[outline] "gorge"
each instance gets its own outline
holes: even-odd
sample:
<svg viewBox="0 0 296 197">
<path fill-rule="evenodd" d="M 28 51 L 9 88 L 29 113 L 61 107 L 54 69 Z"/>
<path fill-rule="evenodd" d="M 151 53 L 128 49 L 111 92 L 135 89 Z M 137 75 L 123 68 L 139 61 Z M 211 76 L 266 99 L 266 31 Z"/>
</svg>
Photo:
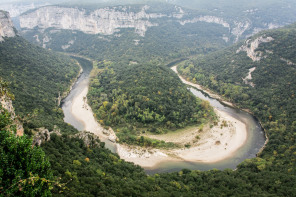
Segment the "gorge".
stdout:
<svg viewBox="0 0 296 197">
<path fill-rule="evenodd" d="M 226 116 L 227 123 L 233 125 L 234 133 L 228 135 L 227 130 L 231 130 L 232 126 L 225 130 L 211 128 L 212 134 L 205 134 L 200 143 L 190 148 L 175 150 L 147 149 L 142 147 L 121 145 L 111 141 L 110 138 L 113 134 L 106 135 L 103 128 L 94 117 L 92 110 L 87 103 L 86 96 L 88 90 L 89 80 L 89 75 L 91 68 L 83 65 L 84 71 L 74 86 L 67 98 L 64 99 L 62 106 L 65 116 L 64 120 L 76 128 L 81 131 L 88 131 L 100 137 L 105 143 L 107 148 L 114 152 L 118 153 L 121 158 L 139 165 L 145 168 L 148 173 L 153 173 L 178 171 L 184 168 L 195 170 L 208 170 L 214 168 L 221 169 L 234 168 L 245 159 L 255 157 L 264 144 L 265 140 L 264 132 L 259 123 L 250 115 L 245 112 L 223 105 L 217 100 L 207 96 L 203 93 L 195 89 L 189 89 L 193 94 L 201 98 L 209 101 L 219 112 L 222 119 Z M 197 134 L 203 136 L 199 131 L 195 135 L 191 134 L 192 130 L 188 132 L 179 133 L 182 135 L 174 138 L 189 135 L 195 136 Z M 180 77 L 185 84 L 189 84 L 182 78 Z M 176 73 L 176 65 L 172 68 Z M 220 145 L 214 144 L 218 141 L 222 144 Z M 189 83 L 193 88 L 196 85 Z M 198 127 L 194 130 L 198 131 Z M 211 132 L 206 130 L 206 133 Z M 155 137 L 161 137 L 161 135 Z"/>
<path fill-rule="evenodd" d="M 129 4 L 90 4 L 84 3 L 47 6 L 28 11 L 13 19 L 19 29 L 17 34 L 7 12 L 0 11 L 0 90 L 1 100 L 0 118 L 0 196 L 51 196 L 169 196 L 293 196 L 296 192 L 295 144 L 296 114 L 295 70 L 296 60 L 296 23 L 296 4 L 291 0 L 278 1 L 274 0 L 243 0 L 239 2 L 232 0 L 211 3 L 205 0 L 177 0 L 167 1 L 157 0 L 157 3 Z M 23 125 L 22 136 L 16 136 L 18 125 L 11 120 L 15 117 Z M 12 99 L 2 102 L 5 94 Z M 68 93 L 66 99 L 60 99 Z M 82 66 L 83 71 L 78 78 Z M 167 4 L 173 2 L 179 5 Z"/>
</svg>

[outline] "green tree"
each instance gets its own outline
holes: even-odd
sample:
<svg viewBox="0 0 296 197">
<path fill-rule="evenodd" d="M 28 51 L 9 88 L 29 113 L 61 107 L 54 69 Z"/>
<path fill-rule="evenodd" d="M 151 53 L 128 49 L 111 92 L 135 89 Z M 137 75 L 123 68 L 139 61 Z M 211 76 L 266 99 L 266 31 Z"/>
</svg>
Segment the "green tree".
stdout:
<svg viewBox="0 0 296 197">
<path fill-rule="evenodd" d="M 7 124 L 11 123 L 10 121 L 10 116 L 7 116 L 8 112 L 1 107 L 1 113 L 0 117 L 1 119 L 1 123 L 8 123 L 5 125 L 1 124 L 0 133 L 0 196 L 51 196 L 51 192 L 53 181 L 52 182 L 53 177 L 52 173 L 50 169 L 50 164 L 41 148 L 37 147 L 32 147 L 32 140 L 27 138 L 27 136 L 23 136 L 19 137 L 3 128 L 7 126 L 13 127 Z"/>
</svg>

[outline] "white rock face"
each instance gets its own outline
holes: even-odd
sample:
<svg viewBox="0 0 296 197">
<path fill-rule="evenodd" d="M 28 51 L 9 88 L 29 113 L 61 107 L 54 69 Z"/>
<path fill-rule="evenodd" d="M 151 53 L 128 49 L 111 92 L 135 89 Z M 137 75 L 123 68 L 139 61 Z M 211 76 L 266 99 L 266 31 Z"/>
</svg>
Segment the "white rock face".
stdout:
<svg viewBox="0 0 296 197">
<path fill-rule="evenodd" d="M 119 28 L 134 28 L 136 33 L 140 35 L 140 36 L 144 36 L 148 28 L 154 26 L 158 26 L 158 24 L 150 22 L 149 19 L 154 19 L 158 18 L 165 17 L 165 15 L 154 13 L 147 13 L 148 6 L 144 6 L 139 12 L 128 12 L 124 10 L 128 9 L 125 7 L 121 9 L 111 8 L 109 7 L 95 10 L 89 13 L 83 9 L 59 7 L 55 6 L 46 6 L 38 9 L 30 13 L 20 16 L 20 25 L 22 29 L 32 29 L 37 27 L 40 29 L 54 28 L 57 29 L 74 30 L 81 31 L 87 34 L 98 34 L 111 35 L 114 33 L 119 31 Z"/>
<path fill-rule="evenodd" d="M 252 71 L 253 73 L 256 69 L 256 67 L 252 67 L 254 68 L 250 68 L 248 74 L 245 78 L 242 79 L 244 83 L 250 85 L 251 87 L 255 87 L 255 85 L 252 81 L 251 83 L 252 77 Z"/>
<path fill-rule="evenodd" d="M 12 37 L 16 36 L 16 32 L 15 32 L 13 24 L 9 15 L 9 13 L 2 11 L 0 11 L 0 42 L 4 41 L 3 37 Z"/>
<path fill-rule="evenodd" d="M 184 25 L 188 23 L 206 22 L 210 23 L 214 23 L 222 25 L 227 28 L 230 28 L 230 24 L 229 24 L 221 18 L 220 18 L 213 16 L 199 16 L 201 17 L 197 17 L 190 20 L 180 21 L 179 21 L 181 25 Z"/>
<path fill-rule="evenodd" d="M 272 37 L 268 37 L 264 38 L 265 37 L 261 36 L 252 41 L 249 39 L 246 41 L 244 45 L 239 48 L 236 52 L 237 53 L 242 52 L 240 51 L 244 51 L 248 54 L 246 55 L 251 58 L 254 62 L 256 61 L 260 61 L 262 57 L 263 52 L 259 51 L 255 51 L 259 46 L 261 43 L 265 43 L 270 42 L 274 40 Z"/>
<path fill-rule="evenodd" d="M 266 26 L 269 28 L 267 29 L 273 29 L 281 27 L 281 25 L 270 23 L 269 22 Z"/>
<path fill-rule="evenodd" d="M 177 12 L 178 13 L 174 13 L 173 16 L 175 18 L 180 19 L 184 17 L 185 13 L 181 7 L 175 6 L 175 8 Z"/>
<path fill-rule="evenodd" d="M 251 27 L 251 23 L 249 21 L 241 22 L 233 21 L 234 24 L 232 25 L 224 20 L 225 19 L 214 16 L 210 16 L 206 15 L 208 16 L 202 16 L 191 19 L 192 20 L 179 21 L 180 24 L 183 25 L 190 23 L 204 22 L 211 23 L 219 24 L 226 28 L 228 28 L 230 33 L 236 37 L 235 41 L 236 43 L 241 36 L 242 36 L 245 31 Z M 224 36 L 222 39 L 226 42 L 230 41 L 229 40 L 229 38 Z"/>
<path fill-rule="evenodd" d="M 243 22 L 245 23 L 241 22 L 236 22 L 236 21 L 234 22 L 235 26 L 232 30 L 231 33 L 236 36 L 236 38 L 235 42 L 239 41 L 238 40 L 247 29 L 250 28 L 251 24 L 249 21 Z"/>
<path fill-rule="evenodd" d="M 1 98 L 0 96 L 0 102 L 1 106 L 5 109 L 10 113 L 11 113 L 12 119 L 16 118 L 15 117 L 15 114 L 13 105 L 12 104 L 12 100 L 6 96 L 2 96 Z"/>
<path fill-rule="evenodd" d="M 23 136 L 24 132 L 24 129 L 22 124 L 16 116 L 13 105 L 12 104 L 12 100 L 8 97 L 4 95 L 5 96 L 0 97 L 0 105 L 5 109 L 11 114 L 11 120 L 13 120 L 13 122 L 16 127 L 16 134 L 19 136 Z"/>
<path fill-rule="evenodd" d="M 62 48 L 63 49 L 65 49 L 63 50 L 67 49 L 73 45 L 75 41 L 74 40 L 70 40 L 72 41 L 69 41 L 67 45 L 63 45 Z"/>
</svg>

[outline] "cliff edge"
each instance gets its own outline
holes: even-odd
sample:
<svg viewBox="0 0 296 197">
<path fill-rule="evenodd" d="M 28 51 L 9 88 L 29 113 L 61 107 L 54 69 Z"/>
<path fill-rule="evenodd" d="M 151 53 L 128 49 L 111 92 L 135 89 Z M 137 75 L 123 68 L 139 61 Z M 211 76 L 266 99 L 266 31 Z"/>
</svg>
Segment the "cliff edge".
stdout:
<svg viewBox="0 0 296 197">
<path fill-rule="evenodd" d="M 2 11 L 0 9 L 0 42 L 4 41 L 4 37 L 15 37 L 16 35 L 16 31 L 13 24 L 9 14 L 8 12 Z"/>
</svg>

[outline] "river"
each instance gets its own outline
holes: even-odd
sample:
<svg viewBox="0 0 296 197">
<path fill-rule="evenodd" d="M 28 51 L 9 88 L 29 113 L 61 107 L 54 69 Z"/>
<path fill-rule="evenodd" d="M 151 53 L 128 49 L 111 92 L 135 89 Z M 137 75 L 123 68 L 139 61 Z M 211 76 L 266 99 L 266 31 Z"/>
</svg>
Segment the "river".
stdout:
<svg viewBox="0 0 296 197">
<path fill-rule="evenodd" d="M 258 121 L 255 117 L 244 111 L 231 107 L 227 106 L 223 104 L 219 101 L 211 97 L 202 91 L 194 88 L 189 88 L 192 93 L 196 96 L 202 99 L 209 101 L 213 107 L 218 109 L 227 113 L 233 117 L 243 122 L 247 125 L 247 139 L 244 145 L 235 152 L 232 157 L 226 159 L 215 163 L 185 162 L 187 161 L 173 162 L 172 161 L 161 163 L 152 168 L 147 168 L 144 170 L 149 174 L 178 171 L 185 168 L 193 170 L 208 170 L 216 168 L 222 170 L 228 168 L 233 169 L 237 168 L 235 167 L 244 160 L 250 158 L 254 158 L 259 151 L 264 145 L 265 141 L 265 134 Z M 89 82 L 89 77 L 92 66 L 91 65 L 80 62 L 83 68 L 83 72 L 73 87 L 69 95 L 64 99 L 62 103 L 62 107 L 65 116 L 64 121 L 72 125 L 80 131 L 85 130 L 86 126 L 79 118 L 72 113 L 74 99 L 88 86 Z M 116 145 L 108 141 L 109 140 L 104 140 L 107 148 L 109 148 L 112 152 L 116 152 Z"/>
</svg>

